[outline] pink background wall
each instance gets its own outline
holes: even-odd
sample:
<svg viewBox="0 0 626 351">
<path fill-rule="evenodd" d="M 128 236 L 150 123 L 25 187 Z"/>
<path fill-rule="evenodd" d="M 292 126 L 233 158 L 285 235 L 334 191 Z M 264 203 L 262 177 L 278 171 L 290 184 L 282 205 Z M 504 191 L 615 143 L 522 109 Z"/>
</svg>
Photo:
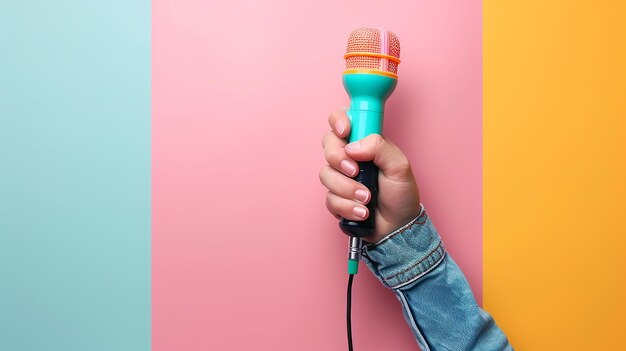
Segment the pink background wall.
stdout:
<svg viewBox="0 0 626 351">
<path fill-rule="evenodd" d="M 153 341 L 154 350 L 345 350 L 346 237 L 338 230 L 336 221 L 324 208 L 325 191 L 316 176 L 323 161 L 320 138 L 328 128 L 327 113 L 348 101 L 341 84 L 346 39 L 352 27 L 378 25 L 391 29 L 399 36 L 402 46 L 399 86 L 387 105 L 385 135 L 402 147 L 411 159 L 425 203 L 448 248 L 466 274 L 481 301 L 481 1 L 403 1 L 380 9 L 381 1 L 239 1 L 206 3 L 188 0 L 154 0 L 153 5 Z M 353 325 L 357 350 L 414 350 L 416 345 L 395 298 L 363 267 L 355 283 Z"/>
</svg>

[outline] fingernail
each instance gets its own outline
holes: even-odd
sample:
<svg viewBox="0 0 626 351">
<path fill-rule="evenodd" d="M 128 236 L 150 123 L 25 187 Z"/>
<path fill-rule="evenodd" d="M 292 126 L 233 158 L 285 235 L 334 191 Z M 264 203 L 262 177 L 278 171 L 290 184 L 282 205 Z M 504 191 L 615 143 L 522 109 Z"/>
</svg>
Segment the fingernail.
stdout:
<svg viewBox="0 0 626 351">
<path fill-rule="evenodd" d="M 356 168 L 350 161 L 346 160 L 342 160 L 340 164 L 341 169 L 347 174 L 351 175 L 355 174 L 356 170 Z"/>
<path fill-rule="evenodd" d="M 365 218 L 367 212 L 365 208 L 360 206 L 357 206 L 353 208 L 353 214 L 362 219 Z"/>
<path fill-rule="evenodd" d="M 342 135 L 345 130 L 345 125 L 343 121 L 336 121 L 335 125 L 335 129 L 338 134 L 341 135 Z"/>
<path fill-rule="evenodd" d="M 360 149 L 361 147 L 362 146 L 360 141 L 357 141 L 350 143 L 345 146 L 345 149 L 348 151 L 356 151 Z"/>
<path fill-rule="evenodd" d="M 368 199 L 368 192 L 365 190 L 361 189 L 357 189 L 354 194 L 356 199 L 357 200 L 363 203 L 365 203 Z"/>
</svg>

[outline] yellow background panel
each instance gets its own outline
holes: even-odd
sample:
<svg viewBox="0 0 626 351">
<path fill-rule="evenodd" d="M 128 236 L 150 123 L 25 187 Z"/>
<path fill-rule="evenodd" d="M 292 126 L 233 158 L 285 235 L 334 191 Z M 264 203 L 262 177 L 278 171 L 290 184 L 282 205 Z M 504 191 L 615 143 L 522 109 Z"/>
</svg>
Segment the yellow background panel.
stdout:
<svg viewBox="0 0 626 351">
<path fill-rule="evenodd" d="M 484 5 L 484 307 L 492 313 L 517 350 L 626 350 L 626 19 L 626 1 L 507 1 L 485 0 Z"/>
</svg>

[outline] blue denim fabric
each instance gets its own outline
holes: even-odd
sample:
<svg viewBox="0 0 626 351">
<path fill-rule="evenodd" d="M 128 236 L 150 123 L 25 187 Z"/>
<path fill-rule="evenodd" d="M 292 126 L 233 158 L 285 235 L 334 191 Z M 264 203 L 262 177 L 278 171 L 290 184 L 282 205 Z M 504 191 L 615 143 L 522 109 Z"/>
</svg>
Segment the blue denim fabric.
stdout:
<svg viewBox="0 0 626 351">
<path fill-rule="evenodd" d="M 468 283 L 461 270 L 446 252 L 441 239 L 422 205 L 420 215 L 406 225 L 393 232 L 378 242 L 364 247 L 363 258 L 370 269 L 384 285 L 392 289 L 401 303 L 404 315 L 422 351 L 455 350 L 513 350 L 506 337 L 495 323 L 492 317 L 478 306 Z"/>
</svg>

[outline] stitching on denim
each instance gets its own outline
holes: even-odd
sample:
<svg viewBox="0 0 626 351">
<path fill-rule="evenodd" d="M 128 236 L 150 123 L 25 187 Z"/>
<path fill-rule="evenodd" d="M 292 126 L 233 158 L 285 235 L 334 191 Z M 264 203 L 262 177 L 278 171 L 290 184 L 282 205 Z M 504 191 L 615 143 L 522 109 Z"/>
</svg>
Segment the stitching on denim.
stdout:
<svg viewBox="0 0 626 351">
<path fill-rule="evenodd" d="M 415 224 L 421 225 L 425 224 L 428 218 L 427 212 L 424 209 L 419 215 L 419 216 L 414 219 L 405 226 L 400 228 L 395 232 L 384 238 L 380 241 L 376 243 L 366 245 L 369 248 L 373 248 L 381 244 L 397 235 L 402 233 L 412 228 Z"/>
<path fill-rule="evenodd" d="M 440 249 L 442 249 L 442 241 L 440 240 L 437 246 L 433 249 L 423 258 L 422 259 L 403 270 L 392 275 L 388 277 L 382 277 L 386 280 L 389 280 L 394 278 L 412 269 L 420 264 L 427 259 L 432 258 L 430 257 Z"/>
<path fill-rule="evenodd" d="M 394 286 L 390 286 L 391 289 L 397 290 L 414 282 L 427 274 L 433 270 L 441 264 L 446 256 L 445 250 L 437 262 L 436 262 L 430 267 L 426 270 L 420 274 L 419 274 L 407 281 Z"/>
</svg>

